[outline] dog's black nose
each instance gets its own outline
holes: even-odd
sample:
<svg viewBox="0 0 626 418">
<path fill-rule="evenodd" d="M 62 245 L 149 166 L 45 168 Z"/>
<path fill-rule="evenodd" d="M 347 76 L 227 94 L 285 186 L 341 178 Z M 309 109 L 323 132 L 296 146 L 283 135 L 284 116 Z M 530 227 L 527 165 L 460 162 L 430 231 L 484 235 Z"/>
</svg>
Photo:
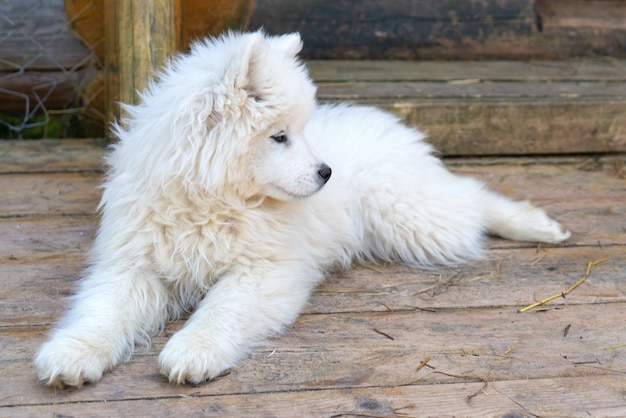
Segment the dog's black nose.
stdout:
<svg viewBox="0 0 626 418">
<path fill-rule="evenodd" d="M 318 174 L 321 178 L 322 179 L 324 184 L 328 181 L 331 176 L 332 172 L 331 168 L 325 164 L 322 164 L 318 170 Z"/>
</svg>

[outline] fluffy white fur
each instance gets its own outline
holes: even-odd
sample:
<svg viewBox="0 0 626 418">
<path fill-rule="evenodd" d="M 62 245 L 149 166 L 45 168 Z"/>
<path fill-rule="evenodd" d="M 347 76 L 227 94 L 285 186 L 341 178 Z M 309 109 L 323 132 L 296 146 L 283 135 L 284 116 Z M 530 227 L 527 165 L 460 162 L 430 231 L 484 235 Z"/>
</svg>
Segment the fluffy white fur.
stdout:
<svg viewBox="0 0 626 418">
<path fill-rule="evenodd" d="M 395 117 L 374 108 L 343 106 L 316 106 L 313 84 L 296 56 L 302 45 L 297 33 L 273 38 L 259 32 L 227 35 L 194 45 L 190 54 L 176 57 L 142 97 L 141 105 L 125 107 L 130 116 L 114 130 L 119 139 L 108 158 L 109 169 L 101 205 L 102 217 L 91 261 L 68 312 L 34 359 L 39 378 L 47 384 L 76 386 L 99 380 L 104 372 L 130 357 L 136 344 L 145 343 L 170 320 L 194 310 L 186 325 L 170 339 L 158 358 L 162 373 L 175 383 L 197 383 L 214 378 L 246 356 L 255 345 L 296 318 L 313 289 L 331 267 L 349 267 L 354 258 L 399 261 L 416 267 L 455 263 L 480 256 L 485 233 L 496 234 L 510 239 L 559 243 L 570 235 L 538 208 L 504 198 L 486 190 L 480 182 L 450 174 L 423 141 L 423 134 L 401 125 Z"/>
</svg>

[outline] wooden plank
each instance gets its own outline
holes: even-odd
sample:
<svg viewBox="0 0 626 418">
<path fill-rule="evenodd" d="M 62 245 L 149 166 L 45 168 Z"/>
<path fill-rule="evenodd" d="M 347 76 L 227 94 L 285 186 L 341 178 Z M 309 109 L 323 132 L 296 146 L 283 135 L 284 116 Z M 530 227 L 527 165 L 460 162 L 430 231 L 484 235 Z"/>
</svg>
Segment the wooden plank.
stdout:
<svg viewBox="0 0 626 418">
<path fill-rule="evenodd" d="M 362 417 L 473 416 L 523 417 L 530 416 L 597 416 L 614 417 L 623 416 L 626 411 L 621 394 L 624 382 L 620 376 L 592 376 L 582 381 L 576 378 L 521 380 L 491 383 L 481 393 L 483 382 L 428 385 L 411 385 L 400 387 L 373 387 L 361 389 L 350 389 L 315 391 L 299 391 L 263 394 L 227 394 L 205 397 L 190 390 L 188 394 L 172 395 L 162 395 L 155 399 L 135 399 L 122 402 L 76 403 L 65 404 L 61 402 L 54 404 L 9 407 L 0 409 L 0 416 L 7 417 L 58 416 L 134 416 L 139 412 L 151 416 L 171 415 L 196 417 L 211 415 L 230 416 L 283 417 L 329 417 L 358 416 Z"/>
<path fill-rule="evenodd" d="M 588 55 L 624 56 L 625 51 L 624 44 L 626 37 L 626 8 L 624 2 L 620 0 L 603 0 L 599 1 L 579 0 L 536 0 L 536 10 L 542 37 L 547 45 L 558 47 L 560 56 L 572 56 L 581 54 Z"/>
<path fill-rule="evenodd" d="M 459 2 L 454 0 L 419 2 L 403 1 L 388 2 L 372 1 L 358 3 L 324 0 L 308 0 L 295 3 L 288 0 L 257 0 L 249 26 L 253 29 L 264 27 L 269 33 L 280 33 L 299 30 L 304 38 L 304 55 L 309 58 L 347 59 L 514 59 L 518 60 L 561 59 L 577 56 L 605 56 L 626 57 L 626 31 L 624 27 L 626 12 L 623 1 L 549 0 L 496 0 Z"/>
<path fill-rule="evenodd" d="M 99 139 L 62 139 L 27 141 L 0 141 L 0 174 L 23 173 L 97 172 L 102 170 L 106 141 Z"/>
<path fill-rule="evenodd" d="M 475 101 L 433 101 L 423 100 L 381 101 L 376 104 L 393 112 L 409 125 L 418 127 L 428 133 L 430 142 L 444 155 L 459 155 L 463 156 L 552 154 L 625 152 L 626 148 L 626 136 L 623 131 L 626 124 L 626 108 L 624 102 L 584 102 L 571 99 L 569 103 L 558 105 L 548 102 L 543 104 L 539 99 L 533 102 L 515 101 L 495 103 L 479 99 Z"/>
<path fill-rule="evenodd" d="M 359 101 L 382 100 L 433 99 L 478 99 L 497 100 L 505 102 L 517 99 L 524 104 L 540 102 L 550 102 L 551 104 L 585 102 L 619 102 L 626 98 L 626 83 L 607 83 L 578 82 L 543 83 L 527 82 L 523 83 L 513 82 L 505 82 L 493 83 L 470 80 L 470 82 L 461 84 L 447 83 L 412 82 L 390 83 L 324 83 L 319 85 L 319 98 L 325 101 L 334 100 L 355 100 Z"/>
<path fill-rule="evenodd" d="M 582 81 L 593 82 L 626 81 L 626 60 L 579 60 L 562 61 L 535 61 L 529 62 L 507 61 L 467 61 L 463 62 L 429 61 L 378 61 L 364 60 L 360 61 L 348 60 L 307 60 L 306 63 L 312 77 L 317 83 L 384 82 L 415 82 L 464 80 L 538 82 L 561 82 Z"/>
<path fill-rule="evenodd" d="M 97 220 L 95 216 L 67 216 L 63 217 L 37 218 L 12 218 L 0 220 L 0 253 L 11 257 L 9 261 L 21 263 L 32 263 L 41 258 L 78 253 L 82 253 L 88 248 L 95 237 L 96 225 Z"/>
<path fill-rule="evenodd" d="M 32 326 L 43 323 L 56 322 L 67 307 L 67 298 L 74 292 L 80 274 L 86 266 L 86 256 L 82 253 L 73 255 L 70 251 L 67 255 L 49 254 L 42 253 L 38 260 L 17 258 L 13 260 L 3 260 L 0 275 L 0 282 L 7 285 L 6 289 L 2 291 L 3 297 L 0 301 L 0 314 L 6 315 L 7 321 L 2 323 L 0 327 L 6 326 L 5 331 L 15 330 L 17 325 Z M 41 291 L 37 298 L 32 299 L 32 290 L 27 289 L 27 286 L 33 286 Z M 46 319 L 42 316 L 43 312 L 47 315 Z M 22 282 L 18 279 L 26 279 Z"/>
<path fill-rule="evenodd" d="M 623 2 L 619 0 L 591 0 L 536 0 L 536 11 L 541 14 L 543 30 L 547 30 L 552 26 L 569 27 L 580 26 L 602 30 L 613 28 L 622 29 L 626 29 L 626 20 L 624 20 L 626 13 Z"/>
<path fill-rule="evenodd" d="M 489 250 L 483 260 L 469 262 L 456 268 L 439 268 L 432 271 L 424 271 L 397 264 L 357 268 L 333 275 L 320 285 L 311 302 L 308 313 L 359 312 L 374 311 L 378 312 L 416 310 L 425 309 L 429 310 L 495 307 L 499 306 L 517 309 L 567 289 L 583 276 L 589 261 L 608 260 L 596 269 L 586 284 L 566 298 L 553 301 L 545 307 L 551 309 L 561 306 L 584 304 L 622 302 L 626 295 L 620 284 L 626 262 L 621 253 L 623 246 L 602 247 Z"/>
<path fill-rule="evenodd" d="M 515 310 L 503 308 L 432 312 L 355 313 L 302 316 L 279 337 L 273 339 L 225 376 L 211 383 L 194 387 L 168 385 L 166 379 L 158 374 L 156 358 L 166 341 L 182 324 L 170 324 L 162 335 L 154 338 L 152 347 L 104 376 L 102 381 L 78 391 L 70 390 L 59 392 L 39 386 L 34 377 L 30 360 L 43 336 L 41 327 L 24 327 L 0 328 L 0 341 L 12 350 L 2 353 L 0 384 L 7 389 L 0 401 L 0 405 L 45 405 L 169 397 L 177 398 L 192 394 L 199 397 L 247 393 L 251 394 L 331 390 L 379 387 L 427 386 L 431 385 L 488 381 L 497 387 L 507 381 L 553 379 L 557 387 L 570 378 L 586 379 L 610 382 L 615 378 L 623 382 L 626 362 L 617 349 L 606 349 L 626 339 L 623 323 L 624 302 L 570 307 L 518 314 Z M 430 358 L 429 367 L 415 370 L 425 358 Z M 580 391 L 593 393 L 587 385 L 581 385 Z M 563 331 L 569 325 L 567 336 Z M 617 393 L 607 389 L 614 397 Z"/>
<path fill-rule="evenodd" d="M 604 197 L 615 199 L 616 203 L 620 201 L 626 188 L 624 166 L 626 162 L 626 155 L 608 156 L 556 157 L 513 158 L 443 159 L 451 171 L 460 175 L 473 177 L 485 182 L 492 189 L 515 199 L 529 199 L 540 202 L 548 201 L 555 199 L 561 203 L 574 195 L 580 201 L 600 199 Z"/>
<path fill-rule="evenodd" d="M 94 213 L 100 198 L 100 194 L 97 188 L 101 182 L 101 175 L 90 173 L 60 173 L 53 176 L 46 174 L 14 175 L 0 175 L 0 197 L 3 201 L 1 206 L 0 217 L 29 216 L 40 214 L 57 215 L 77 215 Z"/>
<path fill-rule="evenodd" d="M 463 2 L 448 0 L 423 2 L 399 1 L 383 4 L 375 1 L 356 3 L 323 0 L 309 0 L 296 3 L 285 0 L 258 0 L 248 26 L 253 29 L 263 27 L 270 33 L 300 31 L 304 40 L 304 55 L 310 58 L 372 58 L 379 59 L 402 58 L 414 58 L 427 54 L 429 49 L 443 46 L 458 53 L 460 44 L 470 51 L 491 40 L 516 39 L 519 45 L 519 38 L 527 38 L 537 32 L 532 0 L 479 1 L 475 0 Z M 500 57 L 510 55 L 515 48 L 511 42 L 508 50 L 499 46 L 497 50 Z"/>
<path fill-rule="evenodd" d="M 433 270 L 414 269 L 398 264 L 358 267 L 329 276 L 317 289 L 305 311 L 306 314 L 349 312 L 386 312 L 390 309 L 395 311 L 465 309 L 503 306 L 514 310 L 567 289 L 585 274 L 587 261 L 608 260 L 596 268 L 588 281 L 565 299 L 558 299 L 549 303 L 548 308 L 600 303 L 626 302 L 626 291 L 621 285 L 626 264 L 624 257 L 625 245 L 588 247 L 492 249 L 485 253 L 485 259 L 466 263 L 456 268 L 437 268 Z M 17 250 L 0 247 L 1 254 L 7 254 L 0 277 L 6 299 L 0 303 L 0 327 L 33 324 L 48 324 L 62 314 L 67 304 L 66 296 L 73 292 L 81 272 L 86 266 L 86 252 L 94 231 L 75 225 L 72 231 L 58 233 L 58 237 L 72 239 L 65 245 L 66 253 L 60 252 L 49 239 L 42 239 L 31 254 L 23 255 L 20 250 L 25 240 L 16 243 Z M 47 236 L 56 231 L 45 231 Z M 53 291 L 42 291 L 42 286 Z M 26 245 L 33 245 L 32 238 Z"/>
</svg>

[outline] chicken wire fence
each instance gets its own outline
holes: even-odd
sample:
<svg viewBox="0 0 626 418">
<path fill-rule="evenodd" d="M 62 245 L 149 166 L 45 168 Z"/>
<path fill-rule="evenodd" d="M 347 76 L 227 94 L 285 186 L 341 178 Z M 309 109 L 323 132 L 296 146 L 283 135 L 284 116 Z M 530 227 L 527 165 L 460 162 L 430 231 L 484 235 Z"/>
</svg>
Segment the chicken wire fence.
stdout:
<svg viewBox="0 0 626 418">
<path fill-rule="evenodd" d="M 91 126 L 91 133 L 102 129 L 104 117 L 96 102 L 103 92 L 103 84 L 98 82 L 101 63 L 95 52 L 102 39 L 88 45 L 74 31 L 73 24 L 96 9 L 95 1 L 33 0 L 0 0 L 0 139 L 11 138 L 44 138 L 80 136 L 90 133 L 86 126 Z M 74 7 L 73 18 L 68 18 L 65 7 Z"/>
</svg>

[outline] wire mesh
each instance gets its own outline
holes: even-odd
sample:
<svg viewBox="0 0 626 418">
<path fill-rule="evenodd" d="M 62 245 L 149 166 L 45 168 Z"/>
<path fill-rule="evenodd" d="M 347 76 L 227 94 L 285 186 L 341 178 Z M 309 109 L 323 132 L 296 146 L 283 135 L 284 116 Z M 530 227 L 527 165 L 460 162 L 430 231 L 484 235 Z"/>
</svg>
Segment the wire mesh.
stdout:
<svg viewBox="0 0 626 418">
<path fill-rule="evenodd" d="M 73 1 L 81 7 L 70 21 L 65 11 L 63 0 L 0 0 L 0 138 L 16 138 L 80 136 L 85 133 L 85 121 L 93 126 L 102 126 L 104 117 L 93 104 L 100 91 L 92 86 L 93 80 L 99 78 L 98 71 L 101 64 L 94 50 L 98 45 L 86 45 L 73 30 L 73 24 L 95 6 L 94 1 Z"/>
</svg>

